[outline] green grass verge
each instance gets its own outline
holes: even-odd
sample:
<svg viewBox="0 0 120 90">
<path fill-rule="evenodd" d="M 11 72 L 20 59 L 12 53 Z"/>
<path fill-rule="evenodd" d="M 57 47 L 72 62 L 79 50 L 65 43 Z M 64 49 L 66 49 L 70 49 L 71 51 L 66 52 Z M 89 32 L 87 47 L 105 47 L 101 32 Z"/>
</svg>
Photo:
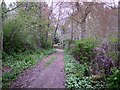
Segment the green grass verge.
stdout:
<svg viewBox="0 0 120 90">
<path fill-rule="evenodd" d="M 42 58 L 56 51 L 53 49 L 44 50 L 38 49 L 34 51 L 27 51 L 19 54 L 13 53 L 10 55 L 5 54 L 7 53 L 3 53 L 3 66 L 6 66 L 10 68 L 11 69 L 10 72 L 3 73 L 2 78 L 2 84 L 3 82 L 2 87 L 4 88 L 8 88 L 13 81 L 16 80 L 19 75 L 25 70 L 31 68 L 41 60 L 42 60 Z"/>
</svg>

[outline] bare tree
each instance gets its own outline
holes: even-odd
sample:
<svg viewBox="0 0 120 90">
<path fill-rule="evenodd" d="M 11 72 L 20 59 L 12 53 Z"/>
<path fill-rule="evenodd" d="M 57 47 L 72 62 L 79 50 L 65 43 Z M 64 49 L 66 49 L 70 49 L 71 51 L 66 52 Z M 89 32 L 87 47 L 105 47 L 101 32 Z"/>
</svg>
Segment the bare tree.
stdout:
<svg viewBox="0 0 120 90">
<path fill-rule="evenodd" d="M 54 33 L 53 32 L 53 37 L 52 46 L 53 48 L 54 42 L 55 44 L 54 39 L 55 39 L 57 30 L 58 30 L 60 18 L 61 12 L 61 7 L 63 3 L 62 1 L 59 6 L 58 15 L 57 21 Z"/>
<path fill-rule="evenodd" d="M 81 26 L 81 38 L 85 38 L 86 32 L 86 20 L 88 15 L 91 11 L 93 4 L 93 2 L 83 2 L 83 6 L 81 3 L 77 2 L 76 1 L 75 5 L 77 9 L 76 13 L 72 14 L 73 18 L 73 20 L 80 24 Z M 81 14 L 79 20 L 74 19 L 77 14 L 81 13 L 79 14 Z"/>
</svg>

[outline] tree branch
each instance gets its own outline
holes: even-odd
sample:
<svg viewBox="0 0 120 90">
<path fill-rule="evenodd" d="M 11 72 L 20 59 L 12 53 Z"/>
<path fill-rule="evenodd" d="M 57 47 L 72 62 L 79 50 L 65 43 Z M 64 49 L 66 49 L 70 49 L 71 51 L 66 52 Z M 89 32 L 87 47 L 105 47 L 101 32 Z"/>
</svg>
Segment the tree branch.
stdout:
<svg viewBox="0 0 120 90">
<path fill-rule="evenodd" d="M 11 9 L 4 12 L 2 13 L 6 13 L 16 9 L 17 8 L 19 8 L 23 3 L 24 2 L 21 3 L 15 7 Z"/>
<path fill-rule="evenodd" d="M 85 20 L 87 16 L 91 11 L 92 10 L 88 10 L 92 8 L 90 7 L 95 4 L 91 3 L 86 7 L 86 8 L 84 12 L 85 12 L 81 19 L 83 20 L 79 21 L 78 21 L 73 18 L 71 18 L 78 23 L 80 23 L 80 24 L 85 21 Z M 72 17 L 74 17 L 76 14 L 73 15 L 72 13 Z M 79 9 L 78 11 L 80 11 Z M 78 13 L 77 12 L 77 14 L 78 14 Z"/>
</svg>

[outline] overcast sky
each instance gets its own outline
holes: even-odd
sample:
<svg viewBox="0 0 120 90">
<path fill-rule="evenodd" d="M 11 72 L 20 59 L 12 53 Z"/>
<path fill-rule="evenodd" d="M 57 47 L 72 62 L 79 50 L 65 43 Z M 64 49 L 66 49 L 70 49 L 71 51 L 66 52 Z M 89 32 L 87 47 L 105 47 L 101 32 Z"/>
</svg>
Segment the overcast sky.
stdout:
<svg viewBox="0 0 120 90">
<path fill-rule="evenodd" d="M 46 1 L 49 5 L 52 0 L 4 0 L 5 1 L 7 5 L 11 3 L 11 2 L 22 1 L 27 1 L 31 2 L 29 1 L 36 2 L 43 1 L 41 2 Z M 95 1 L 99 1 L 100 3 L 100 1 L 105 2 L 110 2 L 108 3 L 112 2 L 115 2 L 117 5 L 118 1 L 120 1 L 120 0 L 94 0 Z M 54 0 L 52 1 L 56 2 L 60 1 L 69 2 L 74 2 L 78 0 Z M 92 1 L 94 1 L 92 0 L 80 0 L 78 1 L 82 1 L 86 2 L 87 1 L 87 2 Z M 0 0 L 1 2 L 2 0 Z"/>
</svg>

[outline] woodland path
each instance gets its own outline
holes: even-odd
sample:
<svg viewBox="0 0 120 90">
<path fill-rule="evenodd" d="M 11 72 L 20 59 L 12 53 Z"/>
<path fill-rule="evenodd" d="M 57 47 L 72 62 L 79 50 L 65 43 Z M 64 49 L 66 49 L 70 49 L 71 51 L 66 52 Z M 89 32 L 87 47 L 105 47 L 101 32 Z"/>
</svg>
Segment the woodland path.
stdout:
<svg viewBox="0 0 120 90">
<path fill-rule="evenodd" d="M 63 62 L 64 57 L 64 53 L 63 50 L 61 50 L 57 49 L 57 51 L 47 57 L 46 57 L 34 67 L 33 68 L 26 71 L 11 85 L 11 88 L 64 88 L 65 86 L 64 87 L 65 80 L 64 65 L 64 60 Z M 50 62 L 51 60 L 51 64 Z"/>
</svg>

